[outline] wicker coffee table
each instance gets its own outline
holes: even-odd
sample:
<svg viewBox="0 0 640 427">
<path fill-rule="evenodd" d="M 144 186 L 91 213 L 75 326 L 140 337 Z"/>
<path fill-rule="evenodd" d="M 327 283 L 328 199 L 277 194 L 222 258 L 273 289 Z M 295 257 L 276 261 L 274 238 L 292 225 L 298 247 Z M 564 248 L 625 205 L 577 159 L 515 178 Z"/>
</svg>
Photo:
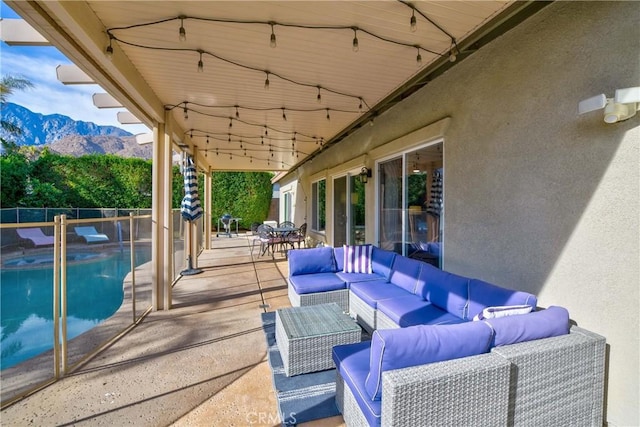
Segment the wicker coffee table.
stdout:
<svg viewBox="0 0 640 427">
<path fill-rule="evenodd" d="M 285 375 L 290 376 L 334 368 L 332 357 L 332 346 L 361 342 L 361 328 L 335 303 L 317 305 L 285 308 L 276 311 L 276 342 L 283 360 Z"/>
</svg>

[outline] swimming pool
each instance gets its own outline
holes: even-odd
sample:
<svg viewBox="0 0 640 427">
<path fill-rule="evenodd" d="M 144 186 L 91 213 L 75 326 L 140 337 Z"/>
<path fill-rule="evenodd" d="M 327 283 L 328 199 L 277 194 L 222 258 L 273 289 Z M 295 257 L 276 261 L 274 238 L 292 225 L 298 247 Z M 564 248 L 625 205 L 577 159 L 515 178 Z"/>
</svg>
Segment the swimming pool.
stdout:
<svg viewBox="0 0 640 427">
<path fill-rule="evenodd" d="M 53 348 L 53 258 L 51 254 L 25 256 L 4 261 L 0 277 L 0 327 L 1 369 L 5 369 Z M 130 253 L 117 251 L 108 253 L 87 252 L 69 253 L 67 269 L 67 336 L 71 339 L 94 327 L 114 314 L 123 302 L 123 280 L 130 270 Z M 136 251 L 136 265 L 150 261 L 150 249 Z"/>
</svg>

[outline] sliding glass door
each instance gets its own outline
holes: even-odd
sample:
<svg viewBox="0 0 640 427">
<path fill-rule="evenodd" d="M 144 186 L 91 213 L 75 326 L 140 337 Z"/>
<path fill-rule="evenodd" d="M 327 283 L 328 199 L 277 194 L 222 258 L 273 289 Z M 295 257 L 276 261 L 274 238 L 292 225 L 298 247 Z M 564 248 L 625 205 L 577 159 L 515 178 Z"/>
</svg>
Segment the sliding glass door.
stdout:
<svg viewBox="0 0 640 427">
<path fill-rule="evenodd" d="M 333 204 L 334 208 L 333 211 L 334 215 L 333 222 L 334 226 L 333 235 L 333 245 L 337 247 L 347 244 L 365 244 L 365 188 L 363 183 L 359 179 L 358 174 L 348 174 L 341 177 L 335 178 L 333 182 L 333 191 L 334 197 Z"/>
<path fill-rule="evenodd" d="M 437 143 L 401 154 L 397 157 L 378 163 L 378 209 L 379 227 L 378 234 L 380 247 L 408 256 L 414 257 L 438 266 L 441 265 L 442 220 L 444 215 L 443 182 L 444 174 L 442 148 L 442 143 Z"/>
</svg>

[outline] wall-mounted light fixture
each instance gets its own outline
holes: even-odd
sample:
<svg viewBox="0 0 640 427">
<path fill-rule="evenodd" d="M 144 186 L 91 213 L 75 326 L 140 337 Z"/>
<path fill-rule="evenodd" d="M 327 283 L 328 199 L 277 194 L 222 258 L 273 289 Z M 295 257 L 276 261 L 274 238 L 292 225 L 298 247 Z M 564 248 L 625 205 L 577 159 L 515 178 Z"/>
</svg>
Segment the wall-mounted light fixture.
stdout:
<svg viewBox="0 0 640 427">
<path fill-rule="evenodd" d="M 365 184 L 368 182 L 368 178 L 370 178 L 372 177 L 372 173 L 371 169 L 365 167 L 364 166 L 358 176 L 361 182 L 361 183 Z"/>
<path fill-rule="evenodd" d="M 634 116 L 640 108 L 640 87 L 629 87 L 631 88 L 616 89 L 614 98 L 608 98 L 603 94 L 598 95 L 581 101 L 578 105 L 578 113 L 582 114 L 597 110 L 604 109 L 604 121 L 611 124 L 626 120 Z"/>
</svg>

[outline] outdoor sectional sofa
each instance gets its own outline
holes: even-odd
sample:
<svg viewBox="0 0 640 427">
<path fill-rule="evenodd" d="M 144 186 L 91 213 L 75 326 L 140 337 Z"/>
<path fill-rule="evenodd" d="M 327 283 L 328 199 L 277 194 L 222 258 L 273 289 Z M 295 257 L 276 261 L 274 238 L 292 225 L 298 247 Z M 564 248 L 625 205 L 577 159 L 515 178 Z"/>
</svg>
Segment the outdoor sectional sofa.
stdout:
<svg viewBox="0 0 640 427">
<path fill-rule="evenodd" d="M 351 247 L 302 249 L 289 251 L 289 294 L 292 305 L 309 305 L 335 301 L 373 335 L 370 341 L 334 347 L 333 357 L 337 370 L 336 402 L 348 426 L 387 425 L 602 425 L 603 411 L 605 341 L 603 337 L 570 324 L 568 311 L 560 306 L 537 311 L 537 298 L 532 294 L 507 289 L 476 279 L 468 278 L 440 270 L 428 264 L 368 245 L 365 257 L 370 263 L 364 272 L 354 272 L 347 260 L 353 256 Z M 506 316 L 496 318 L 507 305 Z"/>
</svg>

